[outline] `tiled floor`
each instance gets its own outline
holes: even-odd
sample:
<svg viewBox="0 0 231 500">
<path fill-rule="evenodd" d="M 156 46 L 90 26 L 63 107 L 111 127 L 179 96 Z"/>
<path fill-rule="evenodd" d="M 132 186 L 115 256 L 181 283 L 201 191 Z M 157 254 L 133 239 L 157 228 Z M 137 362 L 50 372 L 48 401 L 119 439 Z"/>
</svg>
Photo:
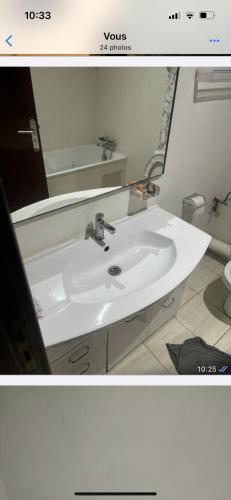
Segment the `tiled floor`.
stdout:
<svg viewBox="0 0 231 500">
<path fill-rule="evenodd" d="M 222 281 L 221 276 L 223 272 L 224 265 L 210 255 L 205 255 L 200 263 L 187 280 L 187 284 L 182 298 L 181 305 L 176 314 L 176 316 L 166 323 L 156 332 L 118 364 L 110 373 L 115 374 L 175 374 L 176 372 L 167 350 L 166 343 L 181 343 L 188 338 L 198 336 L 205 340 L 208 344 L 216 346 L 218 349 L 231 354 L 231 320 L 223 313 L 223 304 L 228 293 Z"/>
</svg>

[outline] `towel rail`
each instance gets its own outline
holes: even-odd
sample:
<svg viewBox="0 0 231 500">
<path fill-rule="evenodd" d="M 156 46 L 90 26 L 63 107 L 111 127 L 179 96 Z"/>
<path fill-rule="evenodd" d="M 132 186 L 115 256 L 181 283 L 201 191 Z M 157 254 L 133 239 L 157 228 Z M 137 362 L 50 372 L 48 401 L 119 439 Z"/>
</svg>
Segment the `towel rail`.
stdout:
<svg viewBox="0 0 231 500">
<path fill-rule="evenodd" d="M 213 101 L 218 100 L 231 99 L 231 70 L 228 68 L 198 68 L 195 73 L 194 86 L 194 103 Z M 206 81 L 208 85 L 205 88 Z"/>
</svg>

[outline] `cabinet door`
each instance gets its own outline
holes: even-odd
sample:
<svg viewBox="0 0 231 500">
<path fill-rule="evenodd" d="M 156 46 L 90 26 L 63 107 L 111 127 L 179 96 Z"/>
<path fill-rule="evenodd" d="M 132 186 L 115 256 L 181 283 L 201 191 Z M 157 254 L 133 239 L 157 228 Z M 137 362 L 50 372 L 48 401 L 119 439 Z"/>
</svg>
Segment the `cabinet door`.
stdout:
<svg viewBox="0 0 231 500">
<path fill-rule="evenodd" d="M 120 322 L 113 326 L 109 327 L 108 332 L 108 368 L 109 370 L 143 341 L 147 338 L 148 326 L 148 310 L 144 310 Z"/>
<path fill-rule="evenodd" d="M 99 344 L 104 344 L 106 341 L 107 333 L 107 329 L 102 329 L 94 334 L 82 335 L 73 339 L 51 346 L 46 349 L 48 359 L 51 365 L 53 363 L 66 354 L 74 349 L 77 349 L 80 345 L 84 344 L 91 347 L 91 351 L 96 349 Z"/>
<path fill-rule="evenodd" d="M 51 365 L 52 373 L 55 374 L 104 374 L 106 371 L 106 349 L 107 345 L 106 344 L 99 346 L 99 348 L 92 352 L 89 346 L 86 345 L 80 346 L 67 354 Z"/>
<path fill-rule="evenodd" d="M 149 322 L 148 337 L 150 336 L 159 328 L 176 314 L 181 300 L 185 285 L 185 282 L 183 282 L 167 296 L 161 302 L 161 304 L 155 304 L 150 308 L 148 322 Z"/>
<path fill-rule="evenodd" d="M 106 372 L 107 350 L 107 332 L 106 329 L 87 337 L 81 343 L 77 343 L 73 348 L 51 364 L 51 369 L 53 374 L 82 374 L 87 373 L 96 374 L 100 373 L 102 374 Z"/>
</svg>

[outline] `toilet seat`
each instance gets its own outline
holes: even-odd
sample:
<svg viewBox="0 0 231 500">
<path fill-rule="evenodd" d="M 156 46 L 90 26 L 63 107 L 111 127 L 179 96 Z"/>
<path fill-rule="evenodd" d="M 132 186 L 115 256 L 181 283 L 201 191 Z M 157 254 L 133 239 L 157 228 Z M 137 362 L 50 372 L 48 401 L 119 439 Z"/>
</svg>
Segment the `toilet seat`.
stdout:
<svg viewBox="0 0 231 500">
<path fill-rule="evenodd" d="M 223 278 L 224 283 L 228 289 L 229 290 L 231 291 L 231 261 L 229 261 L 226 265 L 224 269 L 224 273 Z"/>
</svg>

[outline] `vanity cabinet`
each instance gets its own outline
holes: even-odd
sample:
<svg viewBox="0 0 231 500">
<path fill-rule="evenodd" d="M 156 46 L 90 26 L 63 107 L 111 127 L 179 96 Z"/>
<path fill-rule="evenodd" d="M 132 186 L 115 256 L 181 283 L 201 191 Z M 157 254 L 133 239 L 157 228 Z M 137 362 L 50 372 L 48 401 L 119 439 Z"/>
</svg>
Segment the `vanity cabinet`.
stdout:
<svg viewBox="0 0 231 500">
<path fill-rule="evenodd" d="M 107 330 L 105 329 L 99 331 L 92 335 L 82 336 L 79 338 L 51 347 L 47 349 L 47 353 L 50 363 L 52 374 L 103 374 L 106 372 L 107 356 Z"/>
<path fill-rule="evenodd" d="M 109 370 L 143 341 L 147 338 L 148 328 L 148 323 L 149 307 L 127 318 L 108 328 L 108 370 Z"/>
<path fill-rule="evenodd" d="M 151 306 L 127 319 L 120 322 L 108 329 L 108 370 L 110 370 L 126 356 L 149 336 L 150 336 L 166 322 L 174 316 L 180 304 L 185 285 L 185 281 L 169 294 L 165 297 Z"/>
<path fill-rule="evenodd" d="M 148 332 L 148 337 L 150 336 L 164 324 L 174 316 L 179 307 L 184 289 L 186 283 L 185 281 L 182 283 L 169 294 L 159 303 L 155 304 L 149 308 L 148 325 L 149 323 Z"/>
<path fill-rule="evenodd" d="M 53 374 L 103 374 L 110 370 L 140 344 L 162 326 L 166 322 L 174 316 L 180 304 L 185 284 L 185 281 L 169 294 L 154 304 L 115 324 L 94 333 L 70 340 L 47 348 L 47 354 Z"/>
</svg>

